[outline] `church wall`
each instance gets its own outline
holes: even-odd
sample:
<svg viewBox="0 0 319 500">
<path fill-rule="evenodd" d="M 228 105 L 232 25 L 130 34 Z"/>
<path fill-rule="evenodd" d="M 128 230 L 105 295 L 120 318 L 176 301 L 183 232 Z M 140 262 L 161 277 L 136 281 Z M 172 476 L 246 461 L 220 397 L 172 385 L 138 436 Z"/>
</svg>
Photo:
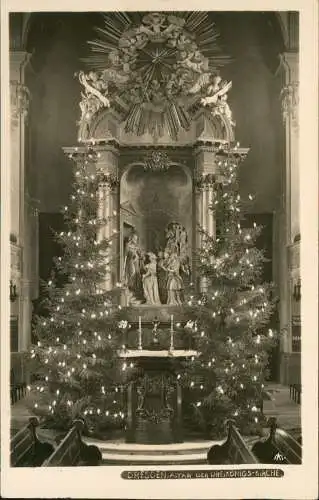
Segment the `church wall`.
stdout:
<svg viewBox="0 0 319 500">
<path fill-rule="evenodd" d="M 254 202 L 251 207 L 251 212 L 270 213 L 278 207 L 281 190 L 280 177 L 281 152 L 280 147 L 280 103 L 278 98 L 280 90 L 272 74 L 263 61 L 257 47 L 250 47 L 248 51 L 225 70 L 226 76 L 233 81 L 233 87 L 230 93 L 229 98 L 236 124 L 235 134 L 237 139 L 243 147 L 250 147 L 249 153 L 240 171 L 240 184 L 242 196 L 248 197 L 249 192 L 255 196 Z"/>
<path fill-rule="evenodd" d="M 61 206 L 67 203 L 71 192 L 72 174 L 72 164 L 63 152 L 61 147 L 76 144 L 77 140 L 76 122 L 79 118 L 79 107 L 80 93 L 79 84 L 74 74 L 78 67 L 78 60 L 76 32 L 70 34 L 63 24 L 52 41 L 47 52 L 41 54 L 41 49 L 37 48 L 38 56 L 41 60 L 41 67 L 31 89 L 33 98 L 33 113 L 32 132 L 35 137 L 33 157 L 35 182 L 37 186 L 37 196 L 40 201 L 40 212 L 58 212 Z"/>
</svg>

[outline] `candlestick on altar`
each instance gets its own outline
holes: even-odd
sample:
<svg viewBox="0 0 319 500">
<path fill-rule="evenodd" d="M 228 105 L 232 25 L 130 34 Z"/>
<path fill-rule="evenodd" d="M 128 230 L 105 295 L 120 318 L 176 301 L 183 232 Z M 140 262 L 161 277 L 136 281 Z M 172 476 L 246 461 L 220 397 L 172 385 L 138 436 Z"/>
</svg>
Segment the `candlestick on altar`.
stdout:
<svg viewBox="0 0 319 500">
<path fill-rule="evenodd" d="M 141 320 L 141 316 L 139 316 L 139 320 L 138 337 L 138 349 L 141 350 L 142 350 L 142 329 Z"/>
<path fill-rule="evenodd" d="M 171 315 L 171 332 L 173 330 L 174 326 L 174 317 L 175 316 Z"/>
</svg>

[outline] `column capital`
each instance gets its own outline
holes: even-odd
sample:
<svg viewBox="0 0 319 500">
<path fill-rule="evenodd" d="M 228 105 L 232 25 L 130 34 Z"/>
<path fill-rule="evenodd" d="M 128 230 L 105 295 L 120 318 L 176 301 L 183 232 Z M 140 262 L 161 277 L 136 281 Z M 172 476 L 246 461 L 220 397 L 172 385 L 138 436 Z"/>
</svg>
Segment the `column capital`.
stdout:
<svg viewBox="0 0 319 500">
<path fill-rule="evenodd" d="M 299 52 L 295 51 L 287 51 L 279 54 L 279 59 L 280 61 L 277 73 L 281 70 L 284 75 L 284 81 L 286 85 L 299 80 Z"/>
<path fill-rule="evenodd" d="M 11 115 L 11 122 L 12 126 L 18 126 L 20 118 L 27 119 L 29 110 L 30 100 L 30 92 L 27 86 L 17 80 L 10 80 L 10 93 Z"/>
<path fill-rule="evenodd" d="M 120 182 L 118 176 L 114 174 L 105 174 L 104 173 L 102 182 L 100 183 L 100 187 L 112 190 L 114 190 L 119 187 Z"/>
<path fill-rule="evenodd" d="M 195 188 L 199 190 L 214 186 L 216 184 L 217 180 L 215 175 L 213 174 L 209 174 L 201 173 L 203 174 L 198 174 L 196 175 L 194 183 L 195 183 Z"/>
<path fill-rule="evenodd" d="M 299 97 L 299 53 L 295 51 L 280 53 L 280 64 L 279 69 L 283 70 L 284 84 L 280 94 L 281 100 L 281 105 L 283 118 L 285 122 L 291 118 L 291 124 L 294 128 L 298 128 L 298 119 Z"/>
</svg>

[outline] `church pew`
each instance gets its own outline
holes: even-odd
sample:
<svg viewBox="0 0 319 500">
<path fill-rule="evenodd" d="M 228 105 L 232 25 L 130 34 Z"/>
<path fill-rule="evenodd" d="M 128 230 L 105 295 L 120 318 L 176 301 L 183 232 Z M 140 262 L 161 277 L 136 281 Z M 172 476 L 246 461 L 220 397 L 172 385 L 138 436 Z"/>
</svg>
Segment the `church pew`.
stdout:
<svg viewBox="0 0 319 500">
<path fill-rule="evenodd" d="M 24 382 L 17 382 L 14 370 L 11 367 L 10 374 L 10 393 L 11 405 L 15 404 L 17 402 L 24 397 L 25 397 L 26 393 L 26 383 Z"/>
<path fill-rule="evenodd" d="M 290 398 L 298 404 L 301 404 L 301 384 L 294 384 L 290 385 Z"/>
<path fill-rule="evenodd" d="M 277 422 L 276 418 L 270 418 L 268 423 L 270 428 L 269 435 L 266 439 L 262 439 L 254 444 L 252 451 L 261 463 L 270 464 L 302 464 L 302 448 L 300 443 L 296 440 L 287 432 L 277 427 Z"/>
<path fill-rule="evenodd" d="M 12 467 L 36 467 L 41 466 L 44 461 L 53 453 L 54 447 L 49 443 L 40 441 L 37 436 L 36 432 L 36 428 L 39 424 L 37 417 L 31 417 L 27 426 L 26 426 L 19 431 L 11 438 L 10 445 L 10 459 Z"/>
<path fill-rule="evenodd" d="M 228 434 L 225 442 L 221 445 L 213 445 L 208 452 L 207 456 L 207 460 L 210 465 L 242 464 L 254 464 L 258 463 L 258 459 L 256 457 L 250 450 L 235 426 L 234 422 L 229 419 L 226 423 Z"/>
<path fill-rule="evenodd" d="M 11 405 L 15 404 L 17 402 L 24 397 L 25 397 L 26 393 L 26 383 L 16 383 L 10 386 L 10 393 Z"/>
<path fill-rule="evenodd" d="M 42 467 L 58 467 L 81 466 L 99 466 L 102 460 L 102 455 L 98 447 L 91 445 L 86 445 L 82 440 L 82 432 L 85 424 L 83 420 L 75 420 L 72 427 L 65 437 L 64 437 L 50 457 L 43 463 Z"/>
</svg>

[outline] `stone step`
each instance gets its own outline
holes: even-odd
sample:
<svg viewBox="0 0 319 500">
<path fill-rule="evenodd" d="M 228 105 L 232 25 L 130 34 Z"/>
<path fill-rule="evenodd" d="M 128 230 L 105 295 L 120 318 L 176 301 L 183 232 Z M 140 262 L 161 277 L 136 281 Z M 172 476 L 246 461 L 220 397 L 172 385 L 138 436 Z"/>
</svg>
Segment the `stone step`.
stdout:
<svg viewBox="0 0 319 500">
<path fill-rule="evenodd" d="M 156 445 L 150 444 L 146 444 L 126 443 L 122 441 L 114 442 L 102 441 L 90 438 L 83 438 L 86 444 L 98 446 L 101 451 L 110 454 L 115 453 L 116 455 L 137 456 L 147 455 L 148 456 L 162 456 L 164 453 L 166 456 L 175 455 L 181 456 L 205 453 L 205 455 L 213 444 L 219 444 L 223 441 L 206 441 L 190 442 L 167 444 L 160 444 Z"/>
<path fill-rule="evenodd" d="M 171 465 L 202 464 L 206 463 L 208 451 L 213 444 L 220 444 L 221 441 L 216 442 L 212 441 L 206 441 L 179 443 L 156 445 L 145 445 L 132 443 L 99 441 L 100 440 L 84 438 L 86 444 L 98 446 L 101 451 L 102 455 L 103 464 L 116 465 Z"/>
<path fill-rule="evenodd" d="M 102 465 L 127 465 L 175 465 L 186 465 L 207 464 L 207 454 L 203 453 L 198 453 L 190 455 L 171 455 L 169 456 L 165 455 L 161 456 L 147 455 L 119 455 L 103 452 L 102 453 Z"/>
</svg>

